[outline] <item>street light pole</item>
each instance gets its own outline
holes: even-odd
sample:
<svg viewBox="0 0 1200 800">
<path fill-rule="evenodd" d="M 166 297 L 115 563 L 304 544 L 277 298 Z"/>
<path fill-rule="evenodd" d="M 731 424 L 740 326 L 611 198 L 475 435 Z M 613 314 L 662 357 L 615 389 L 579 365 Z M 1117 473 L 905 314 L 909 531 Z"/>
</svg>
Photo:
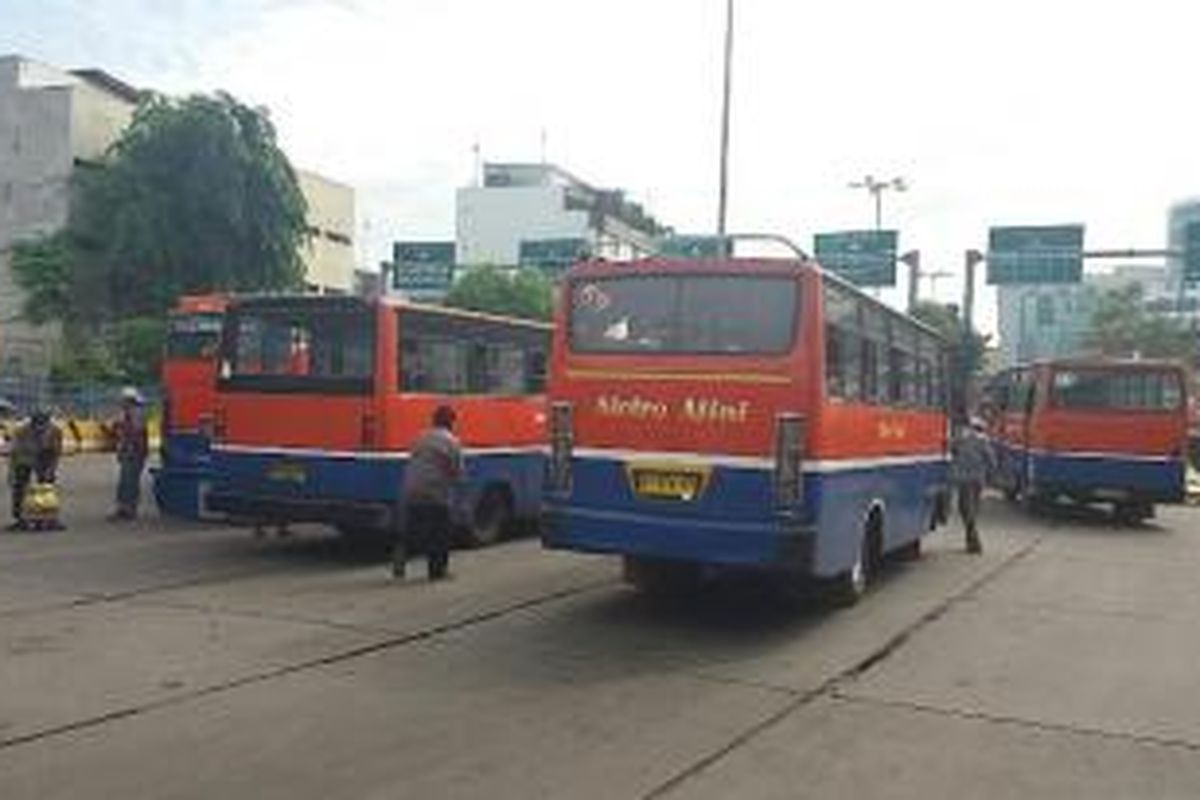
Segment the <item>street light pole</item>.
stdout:
<svg viewBox="0 0 1200 800">
<path fill-rule="evenodd" d="M 718 215 L 717 231 L 719 236 L 724 237 L 726 229 L 728 180 L 728 158 L 730 122 L 731 74 L 733 37 L 733 0 L 726 0 L 726 23 L 724 47 L 724 76 L 720 147 L 720 165 Z"/>
<path fill-rule="evenodd" d="M 884 191 L 889 189 L 900 192 L 907 191 L 908 185 L 906 180 L 902 177 L 898 176 L 888 180 L 880 180 L 869 174 L 860 181 L 853 181 L 848 184 L 849 188 L 865 189 L 873 196 L 874 206 L 874 226 L 876 230 L 881 230 L 883 221 L 882 206 L 882 195 Z"/>
</svg>

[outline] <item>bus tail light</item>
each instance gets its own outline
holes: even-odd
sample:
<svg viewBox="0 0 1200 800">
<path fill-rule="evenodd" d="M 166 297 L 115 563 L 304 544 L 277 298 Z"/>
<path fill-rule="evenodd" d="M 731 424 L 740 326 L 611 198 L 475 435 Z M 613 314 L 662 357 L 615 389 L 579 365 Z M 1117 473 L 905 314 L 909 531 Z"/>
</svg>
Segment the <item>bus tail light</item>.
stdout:
<svg viewBox="0 0 1200 800">
<path fill-rule="evenodd" d="M 546 481 L 548 490 L 556 492 L 568 492 L 571 485 L 571 462 L 573 450 L 573 431 L 572 410 L 569 403 L 556 402 L 551 405 L 550 416 L 550 451 L 547 467 Z"/>
<path fill-rule="evenodd" d="M 787 413 L 776 416 L 776 424 L 774 476 L 774 490 L 776 505 L 781 508 L 791 508 L 802 500 L 804 491 L 803 478 L 803 466 L 805 427 L 803 418 L 800 414 Z"/>
</svg>

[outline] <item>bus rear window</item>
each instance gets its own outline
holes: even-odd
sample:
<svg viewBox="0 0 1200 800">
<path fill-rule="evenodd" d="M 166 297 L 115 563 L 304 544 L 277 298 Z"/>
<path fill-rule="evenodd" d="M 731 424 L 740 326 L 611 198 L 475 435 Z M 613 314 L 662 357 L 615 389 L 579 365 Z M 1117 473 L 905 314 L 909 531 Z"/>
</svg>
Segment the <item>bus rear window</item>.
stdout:
<svg viewBox="0 0 1200 800">
<path fill-rule="evenodd" d="M 221 330 L 223 318 L 221 314 L 199 313 L 201 314 L 176 314 L 169 317 L 166 347 L 166 355 L 170 358 L 211 358 L 215 353 Z"/>
<path fill-rule="evenodd" d="M 297 309 L 263 307 L 240 309 L 232 315 L 225 337 L 220 376 L 226 388 L 244 388 L 248 390 L 323 392 L 370 392 L 374 366 L 374 336 L 371 315 L 364 310 L 311 308 Z"/>
<path fill-rule="evenodd" d="M 799 286 L 794 278 L 746 275 L 632 275 L 581 280 L 571 284 L 569 334 L 571 348 L 576 352 L 730 354 L 781 354 L 790 350 L 796 330 Z"/>
<path fill-rule="evenodd" d="M 1178 409 L 1183 398 L 1179 376 L 1176 372 L 1147 370 L 1112 371 L 1079 369 L 1081 370 L 1056 370 L 1053 380 L 1053 404 L 1063 408 L 1103 410 L 1144 410 L 1161 411 Z"/>
</svg>

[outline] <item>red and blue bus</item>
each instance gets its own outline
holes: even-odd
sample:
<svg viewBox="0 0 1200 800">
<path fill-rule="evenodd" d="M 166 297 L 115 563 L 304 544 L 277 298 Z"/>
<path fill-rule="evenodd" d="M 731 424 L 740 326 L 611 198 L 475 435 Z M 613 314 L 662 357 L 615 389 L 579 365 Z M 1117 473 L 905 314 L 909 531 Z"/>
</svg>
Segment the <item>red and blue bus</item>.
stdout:
<svg viewBox="0 0 1200 800">
<path fill-rule="evenodd" d="M 1188 425 L 1185 370 L 1176 363 L 1149 360 L 1063 359 L 1015 367 L 997 374 L 989 383 L 984 398 L 990 434 L 998 453 L 999 467 L 992 482 L 1012 499 L 1021 498 L 1032 508 L 1062 498 L 1082 503 L 1112 502 L 1116 516 L 1132 522 L 1152 516 L 1155 503 L 1179 502 L 1184 498 Z"/>
<path fill-rule="evenodd" d="M 921 536 L 946 517 L 947 431 L 944 345 L 936 333 L 824 271 L 810 260 L 738 259 L 582 263 L 570 272 L 562 290 L 551 360 L 550 448 L 543 511 L 543 539 L 546 547 L 623 555 L 628 579 L 647 586 L 723 566 L 793 572 L 829 579 L 850 603 L 861 595 L 886 553 L 919 554 Z"/>
<path fill-rule="evenodd" d="M 345 296 L 278 296 L 235 299 L 227 311 L 222 339 L 216 397 L 214 459 L 219 479 L 208 497 L 208 508 L 260 524 L 325 522 L 350 535 L 381 534 L 402 520 L 401 485 L 409 446 L 429 426 L 432 411 L 443 402 L 457 410 L 457 432 L 465 448 L 466 478 L 453 512 L 472 543 L 484 544 L 498 539 L 514 518 L 536 518 L 544 458 L 545 418 L 544 385 L 551 330 L 548 325 L 469 312 Z"/>
<path fill-rule="evenodd" d="M 204 491 L 211 481 L 210 441 L 212 416 L 215 403 L 216 357 L 225 311 L 229 301 L 227 296 L 213 294 L 181 297 L 168 316 L 166 337 L 161 373 L 163 392 L 161 466 L 154 471 L 154 492 L 160 510 L 170 515 L 196 519 L 202 515 Z"/>
</svg>

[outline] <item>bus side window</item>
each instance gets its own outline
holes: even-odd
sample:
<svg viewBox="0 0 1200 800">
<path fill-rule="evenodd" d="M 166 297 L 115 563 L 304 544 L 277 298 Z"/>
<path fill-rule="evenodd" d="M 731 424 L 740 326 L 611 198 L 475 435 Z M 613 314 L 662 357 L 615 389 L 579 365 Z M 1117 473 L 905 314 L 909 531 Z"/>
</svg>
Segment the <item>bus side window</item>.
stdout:
<svg viewBox="0 0 1200 800">
<path fill-rule="evenodd" d="M 826 283 L 824 287 L 824 313 L 826 324 L 825 332 L 826 338 L 825 369 L 828 396 L 846 400 L 856 400 L 860 399 L 861 375 L 861 356 L 859 328 L 859 305 L 857 300 L 847 292 L 834 284 Z"/>
<path fill-rule="evenodd" d="M 887 401 L 890 371 L 887 356 L 887 351 L 890 344 L 890 332 L 888 322 L 881 310 L 865 306 L 862 310 L 861 367 L 861 392 L 864 403 L 880 404 Z"/>
<path fill-rule="evenodd" d="M 547 362 L 546 351 L 538 349 L 525 351 L 525 363 L 526 367 L 525 378 L 525 389 L 527 393 L 540 394 L 546 392 Z"/>
</svg>

